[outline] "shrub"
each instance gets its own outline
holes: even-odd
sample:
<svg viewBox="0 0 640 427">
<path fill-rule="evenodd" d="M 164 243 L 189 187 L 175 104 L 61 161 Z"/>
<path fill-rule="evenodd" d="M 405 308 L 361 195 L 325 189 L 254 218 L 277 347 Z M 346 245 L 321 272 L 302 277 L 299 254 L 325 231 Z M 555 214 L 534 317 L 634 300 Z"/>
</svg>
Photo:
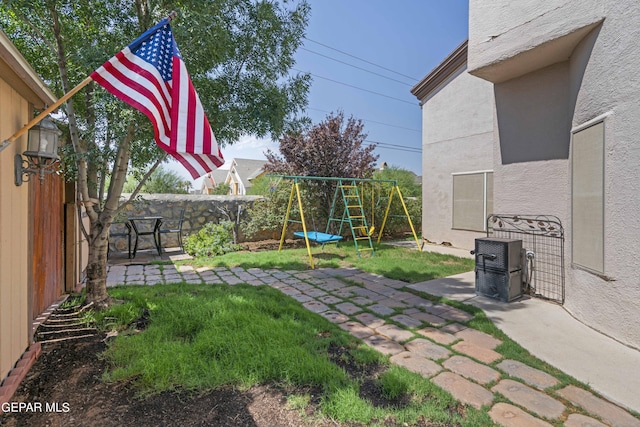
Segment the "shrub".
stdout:
<svg viewBox="0 0 640 427">
<path fill-rule="evenodd" d="M 291 191 L 291 183 L 287 181 L 276 186 L 263 198 L 255 201 L 247 210 L 247 214 L 242 223 L 242 230 L 245 236 L 250 237 L 258 236 L 261 232 L 268 231 L 279 234 L 283 228 L 286 212 Z M 297 204 L 291 207 L 290 218 L 299 219 L 299 210 Z"/>
<path fill-rule="evenodd" d="M 234 244 L 233 235 L 233 230 L 234 224 L 230 221 L 222 221 L 218 223 L 209 222 L 200 230 L 195 234 L 189 236 L 185 239 L 184 246 L 185 252 L 193 256 L 200 257 L 211 257 L 239 250 L 242 246 Z"/>
</svg>

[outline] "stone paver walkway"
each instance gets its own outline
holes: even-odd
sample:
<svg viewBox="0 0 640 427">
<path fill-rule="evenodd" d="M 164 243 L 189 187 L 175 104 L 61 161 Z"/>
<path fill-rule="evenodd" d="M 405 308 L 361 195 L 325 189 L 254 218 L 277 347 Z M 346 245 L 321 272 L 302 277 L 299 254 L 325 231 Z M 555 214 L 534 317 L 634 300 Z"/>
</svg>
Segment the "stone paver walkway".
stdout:
<svg viewBox="0 0 640 427">
<path fill-rule="evenodd" d="M 435 303 L 403 290 L 407 283 L 352 269 L 319 269 L 308 272 L 235 268 L 195 268 L 188 266 L 160 265 L 114 265 L 109 267 L 107 286 L 139 284 L 151 285 L 160 283 L 217 284 L 236 285 L 242 283 L 256 286 L 268 285 L 297 300 L 306 308 L 321 315 L 384 354 L 390 356 L 390 361 L 429 378 L 464 404 L 486 409 L 495 423 L 506 427 L 563 425 L 568 426 L 583 426 L 640 427 L 640 418 L 586 390 L 570 385 L 559 387 L 560 382 L 552 376 L 517 361 L 504 359 L 499 350 L 500 340 L 466 325 L 473 317 L 465 312 L 447 305 Z"/>
</svg>

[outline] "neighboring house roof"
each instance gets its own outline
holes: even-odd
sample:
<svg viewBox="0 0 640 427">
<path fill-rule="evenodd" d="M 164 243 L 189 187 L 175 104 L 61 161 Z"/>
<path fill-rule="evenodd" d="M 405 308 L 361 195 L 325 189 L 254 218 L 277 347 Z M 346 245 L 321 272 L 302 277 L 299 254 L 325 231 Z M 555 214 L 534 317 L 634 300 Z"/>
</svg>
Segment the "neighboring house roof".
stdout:
<svg viewBox="0 0 640 427">
<path fill-rule="evenodd" d="M 203 177 L 200 192 L 204 194 L 211 194 L 217 185 L 224 184 L 229 173 L 229 169 L 215 169 Z"/>
<path fill-rule="evenodd" d="M 244 159 L 235 158 L 232 162 L 229 175 L 227 177 L 227 182 L 230 182 L 233 178 L 233 171 L 241 182 L 245 189 L 252 187 L 251 180 L 258 177 L 264 173 L 264 167 L 267 162 L 266 160 Z"/>
<path fill-rule="evenodd" d="M 462 66 L 467 64 L 468 40 L 465 40 L 446 58 L 410 90 L 412 94 L 422 101 L 432 92 L 439 87 L 442 83 L 446 82 L 448 78 Z"/>
<path fill-rule="evenodd" d="M 203 179 L 203 188 L 213 188 L 218 185 L 224 183 L 229 172 L 229 170 L 225 169 L 215 169 L 207 174 Z"/>
<path fill-rule="evenodd" d="M 0 75 L 7 82 L 37 109 L 43 109 L 47 106 L 54 104 L 57 98 L 45 84 L 23 56 L 4 33 L 0 29 Z"/>
</svg>

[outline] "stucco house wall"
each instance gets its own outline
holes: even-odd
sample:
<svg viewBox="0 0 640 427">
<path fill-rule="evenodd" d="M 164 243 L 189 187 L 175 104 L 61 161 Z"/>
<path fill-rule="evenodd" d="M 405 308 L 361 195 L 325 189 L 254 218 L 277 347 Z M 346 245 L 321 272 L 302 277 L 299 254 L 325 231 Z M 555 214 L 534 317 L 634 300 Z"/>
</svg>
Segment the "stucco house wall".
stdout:
<svg viewBox="0 0 640 427">
<path fill-rule="evenodd" d="M 411 90 L 420 100 L 422 108 L 422 146 L 423 150 L 422 171 L 423 204 L 422 213 L 422 228 L 423 238 L 438 244 L 447 242 L 456 247 L 470 249 L 474 247 L 475 238 L 485 236 L 482 231 L 459 230 L 453 228 L 453 174 L 493 170 L 494 109 L 492 84 L 467 73 L 466 60 L 466 52 L 467 46 L 465 42 Z"/>
<path fill-rule="evenodd" d="M 29 288 L 28 284 L 30 267 L 29 252 L 29 243 L 32 237 L 29 232 L 29 197 L 28 184 L 19 187 L 14 184 L 14 155 L 26 150 L 26 135 L 0 151 L 0 379 L 4 378 L 28 346 L 31 338 L 31 321 Z M 49 91 L 4 34 L 0 31 L 0 144 L 28 122 L 35 107 L 40 108 L 44 105 L 55 101 L 53 94 Z"/>
<path fill-rule="evenodd" d="M 495 127 L 494 198 L 495 212 L 558 215 L 566 230 L 565 254 L 566 282 L 565 308 L 585 324 L 635 348 L 640 348 L 640 324 L 638 318 L 640 251 L 640 139 L 640 46 L 637 42 L 639 35 L 640 3 L 631 1 L 587 0 L 581 2 L 524 0 L 516 3 L 505 0 L 470 0 L 468 72 L 495 84 L 496 114 Z M 604 125 L 603 219 L 603 271 L 593 271 L 577 264 L 572 253 L 576 213 L 572 209 L 573 134 L 584 126 L 601 121 Z"/>
</svg>

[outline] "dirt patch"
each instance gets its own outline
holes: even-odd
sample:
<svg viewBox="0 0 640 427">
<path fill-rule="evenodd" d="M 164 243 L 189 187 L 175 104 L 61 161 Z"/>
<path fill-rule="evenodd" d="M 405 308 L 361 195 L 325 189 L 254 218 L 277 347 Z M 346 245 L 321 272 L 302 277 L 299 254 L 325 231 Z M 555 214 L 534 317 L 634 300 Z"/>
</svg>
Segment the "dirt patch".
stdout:
<svg viewBox="0 0 640 427">
<path fill-rule="evenodd" d="M 100 354 L 106 350 L 108 339 L 105 334 L 96 333 L 88 337 L 42 344 L 42 353 L 10 401 L 32 404 L 21 412 L 0 413 L 0 426 L 144 426 L 247 426 L 266 427 L 281 426 L 296 427 L 301 426 L 326 427 L 330 426 L 355 427 L 361 424 L 342 423 L 320 418 L 318 408 L 321 401 L 321 387 L 296 388 L 273 385 L 261 385 L 242 391 L 229 387 L 197 393 L 180 390 L 167 391 L 151 396 L 140 396 L 131 382 L 108 383 L 102 380 L 103 373 L 110 367 Z M 361 396 L 376 406 L 397 407 L 406 405 L 406 395 L 393 400 L 386 399 L 377 383 L 377 377 L 388 368 L 381 364 L 361 364 L 354 361 L 346 348 L 331 346 L 329 353 L 330 359 L 361 383 Z M 289 395 L 309 395 L 309 403 L 305 409 L 294 409 L 286 403 Z M 148 326 L 149 314 L 145 313 L 130 326 L 141 331 Z M 391 419 L 384 426 L 396 425 Z"/>
<path fill-rule="evenodd" d="M 247 251 L 253 252 L 264 251 L 268 251 L 279 250 L 280 240 L 270 239 L 268 240 L 263 240 L 252 242 L 245 242 L 241 243 L 242 250 Z M 283 248 L 291 249 L 292 248 L 300 248 L 305 247 L 305 239 L 287 239 L 284 244 Z"/>
<path fill-rule="evenodd" d="M 0 426 L 138 426 L 142 427 L 171 426 L 191 427 L 196 426 L 315 426 L 320 427 L 341 425 L 333 422 L 310 419 L 306 414 L 290 408 L 286 402 L 286 395 L 295 391 L 282 389 L 275 386 L 257 386 L 245 391 L 239 391 L 232 388 L 224 388 L 197 394 L 178 390 L 165 392 L 153 396 L 141 397 L 129 382 L 106 383 L 100 379 L 107 368 L 107 362 L 99 356 L 106 348 L 105 335 L 95 335 L 94 337 L 48 344 L 43 344 L 42 353 L 10 401 L 32 403 L 32 410 L 19 413 L 5 413 L 0 416 Z M 312 400 L 308 413 L 312 416 L 314 412 Z"/>
</svg>

